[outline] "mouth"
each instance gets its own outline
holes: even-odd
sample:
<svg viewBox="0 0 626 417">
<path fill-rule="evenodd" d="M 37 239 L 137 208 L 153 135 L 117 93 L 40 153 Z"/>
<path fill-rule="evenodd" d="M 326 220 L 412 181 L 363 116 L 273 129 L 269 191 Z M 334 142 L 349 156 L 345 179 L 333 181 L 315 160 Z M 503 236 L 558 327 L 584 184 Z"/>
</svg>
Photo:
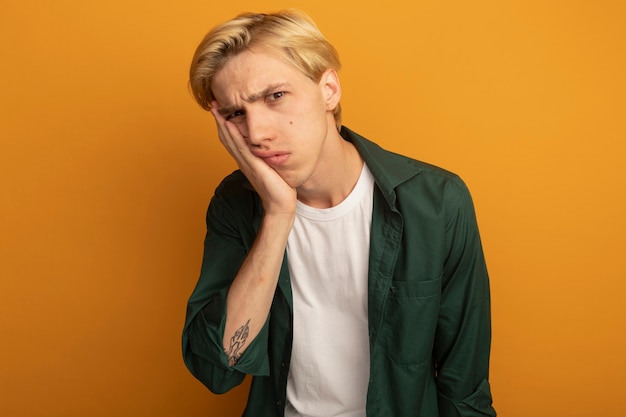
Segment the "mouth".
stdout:
<svg viewBox="0 0 626 417">
<path fill-rule="evenodd" d="M 284 166 L 289 158 L 290 155 L 288 153 L 279 152 L 268 154 L 258 156 L 265 161 L 269 165 L 272 167 L 277 167 Z"/>
</svg>

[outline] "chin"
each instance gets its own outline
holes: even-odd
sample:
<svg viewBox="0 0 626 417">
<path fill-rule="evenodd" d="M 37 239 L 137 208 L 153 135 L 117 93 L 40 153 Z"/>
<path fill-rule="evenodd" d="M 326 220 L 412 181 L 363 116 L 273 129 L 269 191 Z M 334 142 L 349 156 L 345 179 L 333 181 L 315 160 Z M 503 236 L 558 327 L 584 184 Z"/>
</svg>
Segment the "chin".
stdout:
<svg viewBox="0 0 626 417">
<path fill-rule="evenodd" d="M 284 171 L 276 170 L 280 177 L 290 186 L 294 188 L 301 186 L 304 181 L 301 180 L 301 176 L 297 173 L 292 171 Z"/>
<path fill-rule="evenodd" d="M 292 179 L 285 179 L 285 182 L 290 186 L 295 189 L 297 189 L 303 185 L 304 184 L 300 181 L 296 181 Z"/>
</svg>

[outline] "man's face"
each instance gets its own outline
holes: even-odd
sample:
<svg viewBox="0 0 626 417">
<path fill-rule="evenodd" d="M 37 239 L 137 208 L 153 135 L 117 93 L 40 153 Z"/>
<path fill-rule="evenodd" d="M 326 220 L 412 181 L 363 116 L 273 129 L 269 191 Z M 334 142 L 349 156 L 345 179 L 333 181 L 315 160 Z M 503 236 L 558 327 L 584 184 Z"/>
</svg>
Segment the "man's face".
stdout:
<svg viewBox="0 0 626 417">
<path fill-rule="evenodd" d="M 231 58 L 223 68 L 215 74 L 211 87 L 218 104 L 219 113 L 236 126 L 246 140 L 252 153 L 261 158 L 270 166 L 290 185 L 296 188 L 317 183 L 323 183 L 324 155 L 328 152 L 327 139 L 330 134 L 337 133 L 332 112 L 339 99 L 340 91 L 335 71 L 330 70 L 325 73 L 319 83 L 313 81 L 301 72 L 278 51 L 267 48 L 255 48 L 241 53 Z"/>
</svg>

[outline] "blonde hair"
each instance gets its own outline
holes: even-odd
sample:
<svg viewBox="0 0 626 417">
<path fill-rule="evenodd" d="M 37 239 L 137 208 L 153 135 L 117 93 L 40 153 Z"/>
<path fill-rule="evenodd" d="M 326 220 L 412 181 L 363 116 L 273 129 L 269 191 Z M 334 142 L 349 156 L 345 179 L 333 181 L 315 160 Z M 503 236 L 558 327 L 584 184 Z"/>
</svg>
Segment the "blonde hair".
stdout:
<svg viewBox="0 0 626 417">
<path fill-rule="evenodd" d="M 195 99 L 203 109 L 209 110 L 214 97 L 210 86 L 215 75 L 227 62 L 230 58 L 256 45 L 270 46 L 284 52 L 286 58 L 296 66 L 302 73 L 315 82 L 319 82 L 324 72 L 329 69 L 339 70 L 340 64 L 337 52 L 320 31 L 311 18 L 301 11 L 291 9 L 269 14 L 244 13 L 213 28 L 203 39 L 196 50 L 190 68 L 189 86 Z M 337 127 L 341 126 L 341 107 L 338 103 L 333 113 Z"/>
</svg>

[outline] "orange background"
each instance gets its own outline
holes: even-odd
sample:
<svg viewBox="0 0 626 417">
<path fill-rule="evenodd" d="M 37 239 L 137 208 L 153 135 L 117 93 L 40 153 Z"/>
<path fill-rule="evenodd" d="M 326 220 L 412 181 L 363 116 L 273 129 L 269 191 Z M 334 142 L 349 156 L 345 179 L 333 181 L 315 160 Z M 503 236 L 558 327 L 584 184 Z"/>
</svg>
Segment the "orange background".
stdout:
<svg viewBox="0 0 626 417">
<path fill-rule="evenodd" d="M 623 1 L 336 1 L 239 1 L 233 6 L 207 1 L 110 0 L 106 2 L 3 0 L 0 4 L 0 416 L 238 416 L 244 404 L 246 385 L 220 397 L 210 393 L 185 370 L 179 349 L 186 302 L 197 279 L 201 260 L 205 210 L 216 184 L 234 165 L 217 141 L 212 118 L 193 102 L 186 88 L 188 64 L 198 41 L 211 26 L 244 10 L 270 11 L 294 5 L 309 12 L 342 54 L 345 124 L 387 148 L 454 170 L 466 180 L 473 192 L 492 281 L 494 334 L 491 378 L 495 405 L 501 416 L 623 416 L 626 412 L 625 306 L 626 274 L 626 177 L 622 163 L 626 153 L 626 9 Z"/>
</svg>

